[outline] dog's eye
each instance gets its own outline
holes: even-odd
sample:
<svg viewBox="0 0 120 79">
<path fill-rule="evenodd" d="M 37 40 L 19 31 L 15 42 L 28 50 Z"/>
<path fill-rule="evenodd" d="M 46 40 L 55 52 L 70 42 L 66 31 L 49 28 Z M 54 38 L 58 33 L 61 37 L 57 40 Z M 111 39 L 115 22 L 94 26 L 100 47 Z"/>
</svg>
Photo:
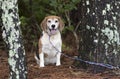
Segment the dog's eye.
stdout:
<svg viewBox="0 0 120 79">
<path fill-rule="evenodd" d="M 59 21 L 57 20 L 54 22 L 57 23 Z"/>
<path fill-rule="evenodd" d="M 50 19 L 49 21 L 48 19 L 48 23 L 51 23 Z"/>
</svg>

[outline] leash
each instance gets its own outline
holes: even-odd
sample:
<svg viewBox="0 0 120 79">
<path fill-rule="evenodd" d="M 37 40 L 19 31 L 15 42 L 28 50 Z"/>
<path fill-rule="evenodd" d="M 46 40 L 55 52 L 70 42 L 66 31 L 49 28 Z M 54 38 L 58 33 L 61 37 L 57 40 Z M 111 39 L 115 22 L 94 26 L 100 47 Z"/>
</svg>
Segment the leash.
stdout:
<svg viewBox="0 0 120 79">
<path fill-rule="evenodd" d="M 93 65 L 104 67 L 110 69 L 119 69 L 119 65 L 118 67 L 108 64 L 100 63 L 88 61 L 82 59 L 77 57 L 76 59 L 76 57 L 72 57 L 65 54 L 59 51 L 53 44 L 50 40 L 50 35 L 48 33 L 50 45 L 51 44 L 54 48 L 57 52 L 58 53 L 60 53 L 64 56 L 73 60 L 75 60 L 83 62 L 88 64 Z"/>
</svg>

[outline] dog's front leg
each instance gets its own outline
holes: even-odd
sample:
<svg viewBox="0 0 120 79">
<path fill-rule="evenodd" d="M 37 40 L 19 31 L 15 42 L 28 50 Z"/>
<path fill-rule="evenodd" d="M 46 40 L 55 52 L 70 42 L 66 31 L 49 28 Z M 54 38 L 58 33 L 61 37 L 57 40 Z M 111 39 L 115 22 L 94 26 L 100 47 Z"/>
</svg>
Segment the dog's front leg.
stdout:
<svg viewBox="0 0 120 79">
<path fill-rule="evenodd" d="M 40 60 L 39 68 L 40 67 L 44 67 L 44 53 L 43 52 L 39 54 Z"/>
<path fill-rule="evenodd" d="M 56 61 L 56 66 L 60 66 L 61 65 L 60 56 L 61 58 L 61 54 L 62 53 L 58 52 L 56 58 L 57 56 Z"/>
<path fill-rule="evenodd" d="M 61 59 L 61 44 L 57 44 L 59 45 L 57 46 L 59 51 L 57 51 L 56 60 L 56 66 L 60 66 L 61 64 L 60 57 Z"/>
</svg>

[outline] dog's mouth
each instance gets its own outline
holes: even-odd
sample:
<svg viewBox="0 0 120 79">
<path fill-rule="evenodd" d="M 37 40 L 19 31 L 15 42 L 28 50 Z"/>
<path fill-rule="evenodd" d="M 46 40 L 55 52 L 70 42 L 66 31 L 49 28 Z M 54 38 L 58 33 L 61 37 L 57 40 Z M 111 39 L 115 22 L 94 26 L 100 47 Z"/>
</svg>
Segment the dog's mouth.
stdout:
<svg viewBox="0 0 120 79">
<path fill-rule="evenodd" d="M 51 34 L 56 34 L 57 30 L 58 29 L 49 29 Z"/>
</svg>

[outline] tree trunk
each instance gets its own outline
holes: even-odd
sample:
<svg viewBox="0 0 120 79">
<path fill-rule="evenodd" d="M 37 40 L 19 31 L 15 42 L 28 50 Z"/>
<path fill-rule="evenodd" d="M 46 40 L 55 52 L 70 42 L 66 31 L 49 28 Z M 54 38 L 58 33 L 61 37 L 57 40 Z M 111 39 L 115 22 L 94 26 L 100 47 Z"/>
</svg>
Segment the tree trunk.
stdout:
<svg viewBox="0 0 120 79">
<path fill-rule="evenodd" d="M 84 32 L 81 33 L 84 34 L 80 36 L 82 36 L 82 44 L 85 43 L 85 44 L 81 46 L 80 51 L 82 50 L 86 50 L 86 53 L 83 54 L 87 54 L 87 57 L 89 60 L 101 63 L 105 63 L 110 64 L 116 66 L 120 66 L 120 26 L 120 0 L 82 0 L 81 13 L 82 16 L 81 21 L 81 27 L 83 27 L 85 28 Z"/>
<path fill-rule="evenodd" d="M 3 28 L 2 26 L 3 30 L 3 35 L 2 33 L 4 41 L 6 42 L 9 53 L 8 64 L 9 62 L 10 74 L 10 79 L 25 79 L 27 78 L 26 73 L 27 75 L 26 67 L 25 52 L 22 40 L 20 28 L 20 24 L 18 12 L 18 7 L 17 0 L 5 0 L 1 1 L 2 11 L 3 11 L 2 14 Z"/>
</svg>

